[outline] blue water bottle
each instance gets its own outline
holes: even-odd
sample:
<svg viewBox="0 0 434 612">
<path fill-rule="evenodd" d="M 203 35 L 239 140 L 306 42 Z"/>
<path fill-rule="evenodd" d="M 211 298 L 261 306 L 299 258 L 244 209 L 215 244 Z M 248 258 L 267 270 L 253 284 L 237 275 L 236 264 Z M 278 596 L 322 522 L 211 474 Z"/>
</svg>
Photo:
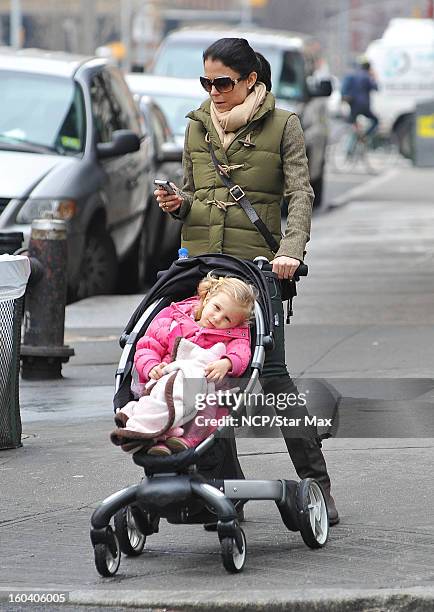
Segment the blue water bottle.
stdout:
<svg viewBox="0 0 434 612">
<path fill-rule="evenodd" d="M 178 259 L 188 259 L 189 255 L 188 253 L 188 249 L 184 247 L 180 247 L 178 251 Z"/>
</svg>

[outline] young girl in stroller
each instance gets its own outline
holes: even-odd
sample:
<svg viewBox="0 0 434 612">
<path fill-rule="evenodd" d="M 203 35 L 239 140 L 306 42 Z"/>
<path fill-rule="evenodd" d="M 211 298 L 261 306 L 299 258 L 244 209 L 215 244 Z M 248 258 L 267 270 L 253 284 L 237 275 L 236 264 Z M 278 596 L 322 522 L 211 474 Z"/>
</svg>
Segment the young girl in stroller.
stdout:
<svg viewBox="0 0 434 612">
<path fill-rule="evenodd" d="M 201 412 L 201 425 L 195 422 L 196 410 L 193 405 L 189 411 L 185 406 L 186 386 L 184 379 L 183 408 L 176 411 L 173 388 L 173 372 L 183 368 L 186 376 L 203 378 L 208 391 L 214 391 L 214 384 L 219 385 L 226 376 L 237 377 L 242 375 L 248 367 L 251 355 L 250 346 L 249 320 L 252 316 L 257 293 L 254 287 L 237 278 L 231 277 L 215 277 L 211 272 L 198 284 L 197 295 L 164 308 L 153 321 L 142 338 L 138 341 L 134 357 L 133 380 L 138 377 L 138 382 L 132 383 L 132 392 L 142 396 L 136 401 L 131 401 L 116 414 L 115 421 L 121 428 L 112 433 L 111 439 L 117 445 L 126 438 L 145 440 L 150 447 L 147 454 L 165 456 L 195 447 L 217 428 L 215 424 L 226 412 L 225 408 L 206 406 Z M 196 369 L 191 362 L 185 371 L 185 358 L 195 362 Z M 170 415 L 170 408 L 173 403 L 174 409 Z"/>
</svg>

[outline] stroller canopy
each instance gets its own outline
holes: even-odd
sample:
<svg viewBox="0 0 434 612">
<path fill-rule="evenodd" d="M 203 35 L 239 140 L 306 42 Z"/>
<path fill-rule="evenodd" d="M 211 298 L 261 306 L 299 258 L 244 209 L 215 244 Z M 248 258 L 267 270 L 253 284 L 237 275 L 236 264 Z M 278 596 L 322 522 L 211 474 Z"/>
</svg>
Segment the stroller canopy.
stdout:
<svg viewBox="0 0 434 612">
<path fill-rule="evenodd" d="M 169 296 L 174 301 L 182 300 L 195 294 L 199 282 L 211 271 L 218 276 L 233 276 L 241 279 L 255 286 L 258 292 L 258 300 L 263 312 L 265 328 L 265 332 L 268 336 L 272 330 L 272 318 L 271 301 L 267 279 L 260 269 L 254 263 L 236 258 L 232 256 L 220 254 L 205 254 L 197 257 L 176 260 L 167 271 L 161 274 L 156 283 L 133 313 L 125 329 L 125 333 L 129 334 L 141 316 L 150 305 L 158 299 Z"/>
</svg>

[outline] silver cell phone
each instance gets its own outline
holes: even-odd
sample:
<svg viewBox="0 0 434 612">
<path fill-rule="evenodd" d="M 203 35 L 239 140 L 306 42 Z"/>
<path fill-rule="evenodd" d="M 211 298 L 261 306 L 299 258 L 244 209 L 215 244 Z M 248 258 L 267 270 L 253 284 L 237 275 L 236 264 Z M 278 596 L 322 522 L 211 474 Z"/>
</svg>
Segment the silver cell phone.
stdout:
<svg viewBox="0 0 434 612">
<path fill-rule="evenodd" d="M 156 179 L 155 178 L 154 183 L 157 187 L 161 188 L 166 191 L 169 195 L 175 195 L 175 192 L 173 188 L 168 180 L 162 180 Z"/>
</svg>

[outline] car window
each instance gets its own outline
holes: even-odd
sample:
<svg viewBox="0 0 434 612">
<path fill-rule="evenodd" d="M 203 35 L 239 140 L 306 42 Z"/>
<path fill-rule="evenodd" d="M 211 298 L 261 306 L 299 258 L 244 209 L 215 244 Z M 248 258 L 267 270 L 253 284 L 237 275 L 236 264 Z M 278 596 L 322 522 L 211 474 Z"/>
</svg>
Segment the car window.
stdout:
<svg viewBox="0 0 434 612">
<path fill-rule="evenodd" d="M 144 108 L 141 113 L 141 131 L 143 136 L 146 136 L 152 133 L 152 126 L 150 123 L 150 119 L 149 114 Z M 141 108 L 140 105 L 139 108 Z"/>
<path fill-rule="evenodd" d="M 119 109 L 121 119 L 124 129 L 131 129 L 140 136 L 139 115 L 138 108 L 133 99 L 127 85 L 118 70 L 112 67 L 111 67 L 106 71 L 104 73 L 104 78 L 109 96 L 116 102 Z"/>
<path fill-rule="evenodd" d="M 91 96 L 92 112 L 94 119 L 98 143 L 111 142 L 113 132 L 123 128 L 119 106 L 116 101 L 108 95 L 105 82 L 101 74 L 97 74 L 91 81 L 90 92 Z"/>
<path fill-rule="evenodd" d="M 196 43 L 189 44 L 185 44 L 175 41 L 172 44 L 169 40 L 166 45 L 162 47 L 156 59 L 152 72 L 153 74 L 184 78 L 197 78 L 203 74 L 203 67 L 202 54 L 204 50 L 208 45 L 200 41 Z"/>
<path fill-rule="evenodd" d="M 308 53 L 306 53 L 304 57 L 304 64 L 305 72 L 306 76 L 311 76 L 315 74 L 317 68 L 316 64 L 318 63 L 318 58 L 316 58 L 312 55 Z"/>
<path fill-rule="evenodd" d="M 305 92 L 305 84 L 304 63 L 303 58 L 300 53 L 292 51 L 284 51 L 280 76 L 276 88 L 276 96 L 278 97 L 292 99 L 303 99 Z"/>
<path fill-rule="evenodd" d="M 122 79 L 117 79 L 115 73 L 104 72 L 93 77 L 91 84 L 91 90 L 92 112 L 94 117 L 96 130 L 99 142 L 112 142 L 113 131 L 124 129 L 132 129 L 140 136 L 140 127 L 138 119 L 137 112 L 128 89 L 125 94 Z"/>
<path fill-rule="evenodd" d="M 170 126 L 171 131 L 178 136 L 183 136 L 188 122 L 186 115 L 191 111 L 198 108 L 205 99 L 205 95 L 199 98 L 185 97 L 178 95 L 153 94 L 153 97 L 164 113 Z"/>
<path fill-rule="evenodd" d="M 80 86 L 71 79 L 23 72 L 0 71 L 1 92 L 0 101 L 0 138 L 3 143 L 26 143 L 49 148 L 56 150 L 59 154 L 76 155 L 84 151 L 86 126 L 83 96 Z"/>
<path fill-rule="evenodd" d="M 85 129 L 86 127 L 83 94 L 80 87 L 76 86 L 74 96 L 68 111 L 59 131 L 56 141 L 57 144 L 66 151 L 83 151 L 84 147 Z"/>
<path fill-rule="evenodd" d="M 161 150 L 162 144 L 167 141 L 172 139 L 172 135 L 165 118 L 163 114 L 159 108 L 154 104 L 152 104 L 150 116 L 154 135 L 155 139 L 155 145 L 157 151 Z"/>
</svg>

